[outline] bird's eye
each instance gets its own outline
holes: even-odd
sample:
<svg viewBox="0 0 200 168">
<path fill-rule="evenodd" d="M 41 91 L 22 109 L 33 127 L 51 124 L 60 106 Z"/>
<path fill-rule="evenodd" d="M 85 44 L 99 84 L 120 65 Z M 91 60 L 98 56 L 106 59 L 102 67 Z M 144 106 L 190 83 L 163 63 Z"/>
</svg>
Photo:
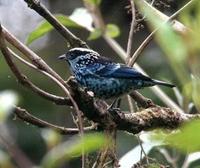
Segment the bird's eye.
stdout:
<svg viewBox="0 0 200 168">
<path fill-rule="evenodd" d="M 68 60 L 72 60 L 76 58 L 76 55 L 72 53 L 67 53 L 66 56 L 67 61 Z"/>
</svg>

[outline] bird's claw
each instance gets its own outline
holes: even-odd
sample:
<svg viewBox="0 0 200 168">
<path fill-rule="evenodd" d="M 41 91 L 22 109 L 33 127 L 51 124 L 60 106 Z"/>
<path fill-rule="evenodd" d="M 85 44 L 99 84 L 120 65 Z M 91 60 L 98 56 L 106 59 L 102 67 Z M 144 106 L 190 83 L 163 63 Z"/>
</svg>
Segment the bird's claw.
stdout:
<svg viewBox="0 0 200 168">
<path fill-rule="evenodd" d="M 108 111 L 112 116 L 112 117 L 117 119 L 121 119 L 125 118 L 125 116 L 123 112 L 120 112 L 122 111 L 118 108 L 109 108 Z"/>
</svg>

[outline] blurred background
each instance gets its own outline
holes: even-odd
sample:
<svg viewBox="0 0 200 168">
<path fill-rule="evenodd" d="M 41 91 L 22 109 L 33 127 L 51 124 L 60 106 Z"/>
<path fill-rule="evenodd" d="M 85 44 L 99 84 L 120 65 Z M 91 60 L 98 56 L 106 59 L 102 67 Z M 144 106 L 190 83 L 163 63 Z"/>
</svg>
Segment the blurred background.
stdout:
<svg viewBox="0 0 200 168">
<path fill-rule="evenodd" d="M 72 109 L 56 105 L 39 97 L 35 94 L 20 85 L 12 74 L 3 57 L 0 52 L 0 92 L 10 90 L 17 94 L 18 98 L 18 105 L 25 108 L 34 115 L 51 123 L 67 127 L 75 127 L 71 117 L 71 111 Z M 28 36 L 38 25 L 43 19 L 34 11 L 27 7 L 27 4 L 22 0 L 0 0 L 0 23 L 4 26 L 12 33 L 24 43 L 25 43 Z M 42 158 L 48 149 L 47 141 L 42 137 L 42 130 L 17 119 L 11 114 L 6 121 L 6 125 L 10 135 L 10 137 L 31 161 L 36 164 L 39 164 Z M 29 47 L 40 56 L 59 74 L 66 80 L 71 74 L 64 63 L 57 60 L 57 57 L 67 51 L 67 45 L 63 37 L 54 30 L 51 32 L 30 44 Z M 179 84 L 163 53 L 155 43 L 151 42 L 138 59 L 138 64 L 153 78 L 169 81 L 179 87 Z M 102 0 L 100 7 L 106 23 L 114 23 L 120 28 L 120 34 L 116 39 L 123 48 L 126 49 L 129 30 L 131 19 L 131 13 L 125 8 L 129 5 L 128 0 Z M 117 62 L 123 62 L 108 45 L 102 38 L 95 40 L 87 41 L 89 34 L 86 30 L 73 28 L 69 29 L 82 39 L 86 41 L 91 48 L 97 51 L 101 54 L 111 58 Z M 81 0 L 42 0 L 41 2 L 54 14 L 61 14 L 70 15 L 76 8 L 83 7 Z M 46 90 L 57 95 L 64 95 L 60 89 L 50 80 L 38 73 L 17 62 L 21 70 L 36 84 L 45 90 Z M 118 155 L 122 156 L 128 151 L 138 144 L 137 139 L 133 136 L 123 132 L 118 132 L 117 137 L 117 145 Z M 168 0 L 170 1 L 165 3 L 171 7 L 163 5 L 159 6 L 161 10 L 169 16 L 185 2 L 181 0 L 177 1 Z M 148 30 L 144 24 L 144 28 L 135 33 L 133 39 L 133 52 L 150 32 Z M 150 98 L 158 104 L 164 105 L 148 88 L 141 91 L 141 93 Z M 73 159 L 64 167 L 80 167 L 81 159 Z M 176 101 L 173 90 L 163 88 L 164 92 L 169 95 L 172 99 Z M 121 104 L 124 110 L 128 110 L 126 102 Z M 69 138 L 69 136 L 65 135 L 61 138 L 64 140 Z M 5 146 L 1 145 L 0 150 L 5 151 Z M 159 161 L 163 161 L 161 157 Z"/>
</svg>

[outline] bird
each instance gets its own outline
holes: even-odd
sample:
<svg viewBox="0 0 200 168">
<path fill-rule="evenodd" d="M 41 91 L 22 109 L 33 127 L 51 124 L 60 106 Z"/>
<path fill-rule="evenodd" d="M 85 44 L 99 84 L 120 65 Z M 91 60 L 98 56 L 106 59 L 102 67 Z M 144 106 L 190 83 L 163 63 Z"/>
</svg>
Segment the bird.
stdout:
<svg viewBox="0 0 200 168">
<path fill-rule="evenodd" d="M 88 91 L 92 91 L 94 93 L 94 97 L 101 98 L 99 99 L 104 99 L 117 98 L 125 94 L 127 94 L 134 90 L 141 89 L 145 87 L 150 87 L 156 85 L 160 85 L 168 87 L 175 87 L 175 85 L 162 81 L 154 79 L 144 75 L 135 69 L 124 64 L 114 62 L 110 59 L 102 56 L 97 52 L 91 49 L 83 48 L 77 48 L 79 47 L 71 49 L 65 54 L 58 57 L 59 59 L 64 60 L 69 64 L 69 68 L 80 86 Z"/>
</svg>

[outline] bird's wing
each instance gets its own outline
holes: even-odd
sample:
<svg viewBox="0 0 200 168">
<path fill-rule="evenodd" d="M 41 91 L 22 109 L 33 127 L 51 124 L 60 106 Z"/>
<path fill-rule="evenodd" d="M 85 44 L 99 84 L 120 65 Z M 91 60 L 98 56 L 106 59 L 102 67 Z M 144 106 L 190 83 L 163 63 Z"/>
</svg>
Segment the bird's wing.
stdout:
<svg viewBox="0 0 200 168">
<path fill-rule="evenodd" d="M 95 62 L 91 63 L 92 64 L 87 65 L 87 68 L 84 68 L 84 74 L 87 75 L 93 75 L 100 78 L 102 77 L 106 77 L 111 78 L 109 77 L 118 78 L 133 79 L 131 78 L 137 79 L 150 80 L 150 78 L 146 76 L 145 76 L 139 72 L 135 69 L 127 66 L 123 64 L 115 63 L 110 59 L 106 57 L 97 57 L 99 58 L 94 58 L 96 59 Z"/>
<path fill-rule="evenodd" d="M 149 80 L 150 78 L 146 76 L 145 76 L 133 68 L 125 66 L 126 65 L 114 63 L 109 63 L 111 64 L 108 64 L 104 66 L 100 69 L 96 71 L 96 74 L 102 77 L 106 77 L 123 78 L 129 79 L 131 78 L 138 79 Z"/>
<path fill-rule="evenodd" d="M 95 61 L 90 62 L 90 64 L 87 64 L 86 67 L 85 66 L 82 70 L 82 74 L 85 75 L 95 75 L 95 76 L 100 78 L 101 77 L 101 73 L 105 70 L 106 70 L 106 68 L 108 65 L 113 63 L 109 58 L 103 57 L 97 57 L 96 56 Z"/>
</svg>

